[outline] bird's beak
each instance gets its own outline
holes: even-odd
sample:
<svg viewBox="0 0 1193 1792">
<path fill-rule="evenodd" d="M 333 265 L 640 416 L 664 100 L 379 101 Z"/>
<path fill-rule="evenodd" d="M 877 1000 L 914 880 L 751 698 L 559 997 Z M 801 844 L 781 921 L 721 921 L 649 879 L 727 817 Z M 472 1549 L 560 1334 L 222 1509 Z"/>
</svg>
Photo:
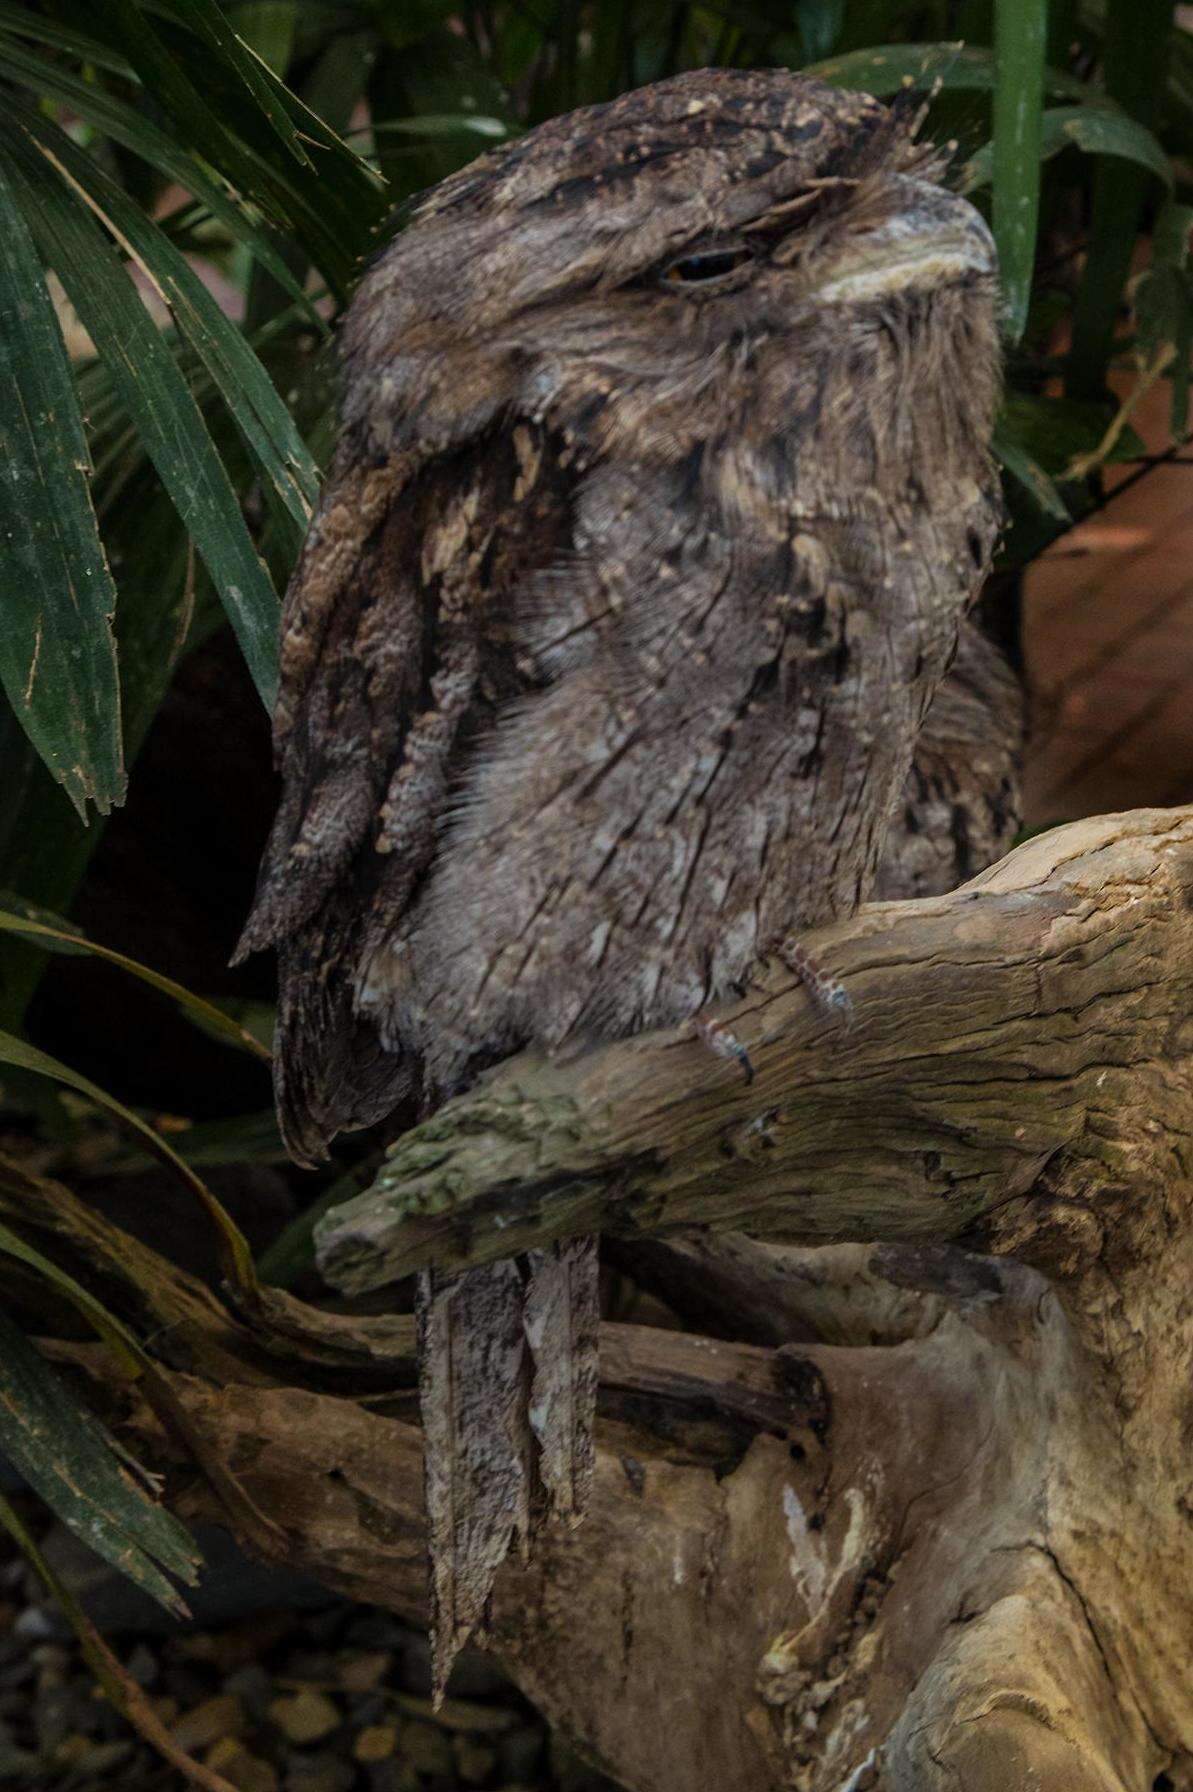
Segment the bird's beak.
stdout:
<svg viewBox="0 0 1193 1792">
<path fill-rule="evenodd" d="M 819 271 L 815 296 L 822 303 L 857 302 L 916 289 L 935 290 L 974 275 L 993 279 L 998 270 L 993 238 L 983 218 L 967 200 L 914 178 L 896 177 L 902 204 L 880 223 L 842 245 L 841 252 Z"/>
</svg>

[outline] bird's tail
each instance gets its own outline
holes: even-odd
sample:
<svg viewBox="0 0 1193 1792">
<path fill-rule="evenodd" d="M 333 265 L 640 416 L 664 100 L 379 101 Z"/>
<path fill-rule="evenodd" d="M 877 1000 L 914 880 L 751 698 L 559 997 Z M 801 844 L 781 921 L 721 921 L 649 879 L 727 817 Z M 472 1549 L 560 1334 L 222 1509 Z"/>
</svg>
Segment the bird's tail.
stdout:
<svg viewBox="0 0 1193 1792">
<path fill-rule="evenodd" d="M 435 1698 L 442 1699 L 455 1655 L 484 1619 L 494 1577 L 516 1538 L 526 1548 L 541 1517 L 552 1512 L 574 1524 L 586 1510 L 593 1478 L 598 1326 L 598 1240 L 587 1236 L 455 1275 L 426 1270 L 418 1279 L 420 1393 L 424 1432 L 426 1505 L 431 1552 Z"/>
</svg>

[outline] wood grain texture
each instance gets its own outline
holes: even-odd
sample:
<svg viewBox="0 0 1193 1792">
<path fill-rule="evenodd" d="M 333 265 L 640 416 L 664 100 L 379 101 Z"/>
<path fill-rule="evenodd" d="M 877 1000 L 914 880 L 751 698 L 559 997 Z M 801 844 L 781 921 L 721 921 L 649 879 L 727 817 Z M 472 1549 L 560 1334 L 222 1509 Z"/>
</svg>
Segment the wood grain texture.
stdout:
<svg viewBox="0 0 1193 1792">
<path fill-rule="evenodd" d="M 750 1086 L 679 1030 L 619 1042 L 567 1063 L 530 1053 L 494 1070 L 479 1086 L 397 1141 L 374 1189 L 327 1216 L 319 1231 L 323 1270 L 343 1288 L 369 1288 L 429 1261 L 454 1266 L 596 1228 L 628 1238 L 702 1223 L 800 1243 L 861 1236 L 953 1238 L 1036 1183 L 1051 1162 L 1074 1150 L 1098 1168 L 1127 1167 L 1110 1114 L 1138 1114 L 1148 1054 L 1165 1056 L 1169 1036 L 1186 1036 L 1193 971 L 1172 942 L 1182 917 L 1193 845 L 1189 811 L 1143 811 L 1071 825 L 1035 839 L 956 892 L 923 901 L 875 905 L 809 939 L 818 956 L 831 961 L 864 1017 L 844 1038 L 818 1017 L 790 973 L 770 967 L 742 1002 L 725 1011 L 756 1067 Z"/>
<path fill-rule="evenodd" d="M 507 1257 L 463 1276 L 441 1276 L 429 1269 L 418 1278 L 418 1344 L 420 1405 L 425 1443 L 425 1498 L 431 1566 L 435 1699 L 442 1700 L 454 1655 L 483 1618 L 496 1571 L 516 1537 L 529 1547 L 533 1490 L 531 1444 L 525 1417 L 529 1393 L 523 1331 L 522 1275 L 517 1264 Z"/>
<path fill-rule="evenodd" d="M 528 1278 L 522 1314 L 532 1367 L 528 1415 L 539 1450 L 538 1470 L 551 1508 L 565 1523 L 577 1523 L 588 1507 L 594 1469 L 594 1432 L 598 1374 L 599 1282 L 598 1239 L 590 1235 L 527 1253 Z"/>
</svg>

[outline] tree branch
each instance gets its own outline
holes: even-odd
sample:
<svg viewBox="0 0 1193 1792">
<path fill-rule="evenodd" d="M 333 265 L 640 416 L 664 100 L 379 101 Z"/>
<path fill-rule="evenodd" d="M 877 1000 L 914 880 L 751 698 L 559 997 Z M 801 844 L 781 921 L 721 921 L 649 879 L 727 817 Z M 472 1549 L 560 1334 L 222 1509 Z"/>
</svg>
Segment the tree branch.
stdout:
<svg viewBox="0 0 1193 1792">
<path fill-rule="evenodd" d="M 548 1526 L 527 1564 L 506 1563 L 495 1585 L 487 1638 L 531 1697 L 622 1782 L 643 1792 L 710 1792 L 728 1783 L 816 1792 L 901 1784 L 938 1792 L 962 1784 L 981 1792 L 1030 1782 L 1049 1792 L 1123 1792 L 1149 1784 L 1191 1740 L 1187 1603 L 1161 1597 L 1175 1534 L 1122 1477 L 1111 1414 L 1056 1298 L 1036 1272 L 942 1247 L 889 1249 L 888 1269 L 939 1303 L 931 1332 L 878 1348 L 789 1345 L 774 1351 L 635 1327 L 602 1328 L 602 1416 L 594 1508 L 577 1530 Z M 420 1430 L 389 1412 L 304 1387 L 209 1383 L 173 1371 L 172 1388 L 209 1449 L 236 1466 L 249 1497 L 285 1531 L 288 1561 L 345 1592 L 422 1622 L 427 1604 Z M 125 1416 L 121 1436 L 144 1458 L 164 1467 L 172 1446 L 145 1408 Z M 190 1473 L 175 1488 L 183 1516 L 213 1515 L 211 1492 Z M 104 1378 L 102 1395 L 127 1399 Z"/>
<path fill-rule="evenodd" d="M 359 1293 L 426 1265 L 465 1266 L 594 1229 L 630 1239 L 700 1225 L 800 1243 L 848 1239 L 949 1239 L 1029 1191 L 1062 1153 L 1105 1181 L 1124 1176 L 1154 1102 L 1141 1085 L 1193 1047 L 1193 808 L 1086 820 L 1036 838 L 953 894 L 915 902 L 876 904 L 810 938 L 813 949 L 848 986 L 858 1019 L 849 1035 L 836 1034 L 785 970 L 771 966 L 743 1001 L 723 1012 L 757 1069 L 751 1085 L 684 1031 L 649 1034 L 565 1059 L 522 1054 L 397 1141 L 374 1188 L 327 1215 L 318 1234 L 321 1269 L 341 1289 Z"/>
</svg>

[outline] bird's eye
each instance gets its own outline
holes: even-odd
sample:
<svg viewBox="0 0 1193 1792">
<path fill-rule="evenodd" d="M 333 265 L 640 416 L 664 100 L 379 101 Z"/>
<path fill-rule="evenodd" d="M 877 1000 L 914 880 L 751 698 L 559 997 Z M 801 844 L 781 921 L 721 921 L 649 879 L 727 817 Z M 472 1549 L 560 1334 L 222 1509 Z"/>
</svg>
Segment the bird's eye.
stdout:
<svg viewBox="0 0 1193 1792">
<path fill-rule="evenodd" d="M 662 279 L 666 284 L 687 286 L 715 282 L 734 272 L 754 257 L 747 246 L 734 245 L 695 251 L 675 261 L 663 271 Z"/>
</svg>

